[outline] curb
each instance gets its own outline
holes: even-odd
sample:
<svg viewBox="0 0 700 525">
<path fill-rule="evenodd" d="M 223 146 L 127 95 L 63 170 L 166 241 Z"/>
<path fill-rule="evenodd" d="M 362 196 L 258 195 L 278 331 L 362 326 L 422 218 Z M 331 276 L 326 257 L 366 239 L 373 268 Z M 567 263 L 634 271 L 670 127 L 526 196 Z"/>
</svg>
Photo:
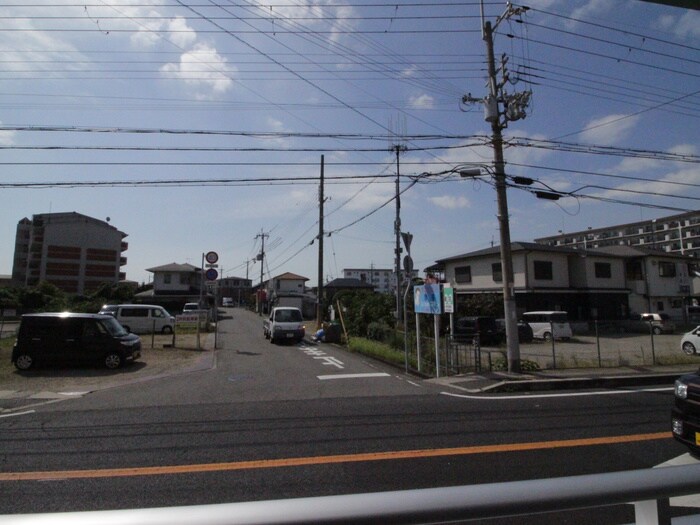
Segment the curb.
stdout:
<svg viewBox="0 0 700 525">
<path fill-rule="evenodd" d="M 636 375 L 569 378 L 543 379 L 507 379 L 473 391 L 482 393 L 519 392 L 532 392 L 539 391 L 589 389 L 602 388 L 619 388 L 652 385 L 672 385 L 683 373 L 662 373 L 658 374 L 652 374 Z"/>
</svg>

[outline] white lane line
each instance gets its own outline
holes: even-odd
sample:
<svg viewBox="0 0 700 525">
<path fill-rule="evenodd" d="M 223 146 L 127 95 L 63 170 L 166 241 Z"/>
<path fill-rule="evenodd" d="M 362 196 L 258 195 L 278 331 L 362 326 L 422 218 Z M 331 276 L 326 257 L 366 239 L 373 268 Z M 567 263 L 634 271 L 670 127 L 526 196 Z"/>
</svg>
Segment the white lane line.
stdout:
<svg viewBox="0 0 700 525">
<path fill-rule="evenodd" d="M 648 392 L 674 391 L 674 387 L 659 387 L 657 388 L 650 388 L 630 390 L 597 391 L 593 392 L 576 392 L 564 393 L 542 394 L 510 395 L 482 394 L 480 395 L 458 394 L 450 392 L 441 392 L 442 395 L 467 399 L 484 400 L 509 400 L 528 399 L 547 398 L 570 397 L 592 396 L 601 395 L 615 395 L 634 394 Z"/>
<path fill-rule="evenodd" d="M 27 411 L 10 413 L 6 414 L 0 414 L 0 418 L 4 418 L 9 417 L 31 414 L 35 412 L 35 410 L 29 410 Z"/>
<path fill-rule="evenodd" d="M 363 378 L 376 377 L 390 377 L 390 374 L 386 373 L 362 373 L 360 374 L 339 374 L 321 375 L 316 377 L 320 380 L 345 379 Z"/>
</svg>

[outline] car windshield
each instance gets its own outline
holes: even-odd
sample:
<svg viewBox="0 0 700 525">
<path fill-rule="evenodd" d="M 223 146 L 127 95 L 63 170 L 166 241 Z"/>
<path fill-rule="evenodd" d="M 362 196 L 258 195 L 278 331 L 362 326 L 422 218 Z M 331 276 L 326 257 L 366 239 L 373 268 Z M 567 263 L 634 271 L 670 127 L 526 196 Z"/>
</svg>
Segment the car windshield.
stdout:
<svg viewBox="0 0 700 525">
<path fill-rule="evenodd" d="M 119 337 L 129 334 L 126 330 L 115 318 L 111 317 L 107 317 L 103 319 L 100 319 L 100 323 L 111 336 L 115 337 Z"/>
<path fill-rule="evenodd" d="M 276 314 L 276 321 L 283 322 L 301 322 L 302 320 L 301 312 L 298 310 L 279 310 Z"/>
</svg>

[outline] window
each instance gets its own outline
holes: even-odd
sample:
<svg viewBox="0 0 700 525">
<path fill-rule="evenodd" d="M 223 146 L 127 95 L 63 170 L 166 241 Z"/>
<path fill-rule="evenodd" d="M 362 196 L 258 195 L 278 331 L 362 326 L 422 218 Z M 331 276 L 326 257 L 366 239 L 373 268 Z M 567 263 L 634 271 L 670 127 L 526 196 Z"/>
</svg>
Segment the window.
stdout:
<svg viewBox="0 0 700 525">
<path fill-rule="evenodd" d="M 553 266 L 551 261 L 540 261 L 534 260 L 534 275 L 535 279 L 540 280 L 553 280 Z"/>
<path fill-rule="evenodd" d="M 121 313 L 121 317 L 148 317 L 148 308 L 122 308 Z"/>
<path fill-rule="evenodd" d="M 472 281 L 471 270 L 470 266 L 455 267 L 455 279 L 456 283 L 471 283 Z"/>
<path fill-rule="evenodd" d="M 501 264 L 500 262 L 498 263 L 492 263 L 492 277 L 494 282 L 502 282 L 503 279 L 502 275 L 502 271 Z"/>
<path fill-rule="evenodd" d="M 642 268 L 641 261 L 631 261 L 626 264 L 626 275 L 628 280 L 640 281 L 644 279 Z"/>
<path fill-rule="evenodd" d="M 171 284 L 172 280 L 172 275 L 169 273 L 165 273 L 163 276 L 163 280 L 164 284 Z"/>
<path fill-rule="evenodd" d="M 663 261 L 659 261 L 658 268 L 659 266 L 659 277 L 676 277 L 676 270 L 675 263 L 671 262 Z"/>
<path fill-rule="evenodd" d="M 595 262 L 595 277 L 600 278 L 611 279 L 611 264 L 609 263 Z"/>
</svg>

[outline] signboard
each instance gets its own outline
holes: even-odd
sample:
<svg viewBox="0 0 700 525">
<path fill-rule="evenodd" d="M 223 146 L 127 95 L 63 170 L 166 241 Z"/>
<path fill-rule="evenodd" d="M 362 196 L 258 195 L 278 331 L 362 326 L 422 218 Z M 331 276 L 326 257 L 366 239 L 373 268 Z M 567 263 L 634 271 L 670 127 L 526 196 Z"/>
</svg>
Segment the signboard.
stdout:
<svg viewBox="0 0 700 525">
<path fill-rule="evenodd" d="M 440 284 L 424 284 L 426 285 L 414 286 L 414 309 L 416 313 L 433 314 L 442 314 L 442 309 L 440 288 Z"/>
<path fill-rule="evenodd" d="M 218 276 L 218 272 L 215 268 L 210 268 L 206 271 L 205 275 L 207 280 L 212 281 L 216 280 Z"/>
<path fill-rule="evenodd" d="M 209 251 L 205 256 L 205 260 L 210 264 L 215 264 L 218 260 L 218 255 L 217 253 L 213 251 Z"/>
<path fill-rule="evenodd" d="M 451 286 L 445 285 L 443 287 L 443 297 L 444 313 L 454 313 L 454 290 Z"/>
</svg>

